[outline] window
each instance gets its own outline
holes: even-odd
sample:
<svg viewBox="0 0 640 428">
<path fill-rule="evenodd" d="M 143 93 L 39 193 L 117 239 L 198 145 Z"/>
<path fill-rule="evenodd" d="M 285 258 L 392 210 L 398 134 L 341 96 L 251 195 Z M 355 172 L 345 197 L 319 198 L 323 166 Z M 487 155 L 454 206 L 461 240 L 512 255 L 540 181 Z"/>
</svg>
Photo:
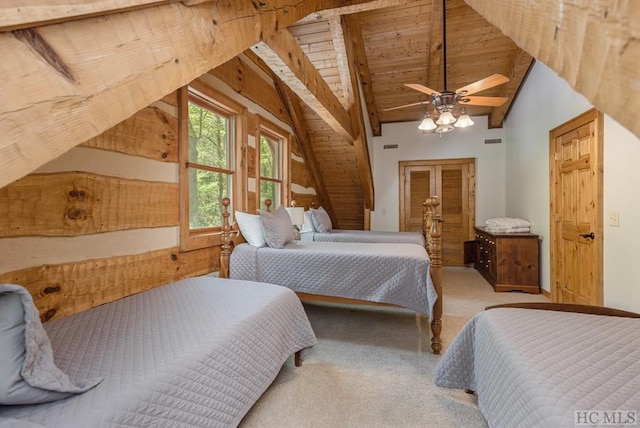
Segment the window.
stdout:
<svg viewBox="0 0 640 428">
<path fill-rule="evenodd" d="M 200 248 L 216 244 L 215 237 L 220 231 L 223 222 L 221 200 L 225 197 L 233 198 L 236 147 L 240 146 L 241 137 L 238 122 L 242 120 L 242 108 L 200 83 L 197 89 L 191 87 L 183 92 L 179 106 L 186 112 L 180 115 L 180 131 L 181 143 L 180 147 L 181 215 L 181 249 L 186 250 Z"/>
<path fill-rule="evenodd" d="M 257 168 L 257 173 L 259 184 L 259 207 L 265 208 L 265 200 L 270 199 L 272 202 L 272 209 L 277 208 L 281 204 L 285 202 L 285 194 L 284 183 L 286 176 L 285 171 L 286 167 L 284 153 L 287 153 L 287 139 L 284 132 L 280 130 L 274 125 L 261 120 L 258 152 L 259 150 L 259 160 Z"/>
<path fill-rule="evenodd" d="M 233 117 L 217 109 L 202 98 L 190 93 L 188 104 L 188 120 L 189 140 L 188 161 L 187 165 L 189 185 L 189 229 L 194 230 L 220 227 L 222 223 L 222 215 L 219 201 L 226 196 L 231 196 L 232 154 L 233 129 L 232 125 Z"/>
</svg>

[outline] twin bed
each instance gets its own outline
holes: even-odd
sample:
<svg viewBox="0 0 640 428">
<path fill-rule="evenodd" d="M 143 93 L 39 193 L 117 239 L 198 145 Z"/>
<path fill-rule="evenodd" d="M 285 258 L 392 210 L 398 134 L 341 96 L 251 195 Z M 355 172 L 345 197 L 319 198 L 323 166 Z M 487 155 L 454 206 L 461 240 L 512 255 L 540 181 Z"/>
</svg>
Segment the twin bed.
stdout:
<svg viewBox="0 0 640 428">
<path fill-rule="evenodd" d="M 92 379 L 102 380 L 98 385 L 85 392 L 42 404 L 0 406 L 0 427 L 70 427 L 117 426 L 142 427 L 163 425 L 221 427 L 236 426 L 275 378 L 284 362 L 293 354 L 317 342 L 300 301 L 292 291 L 276 285 L 205 277 L 196 277 L 153 289 L 44 324 L 44 328 L 51 342 L 56 365 L 73 380 Z M 8 298 L 7 293 L 0 293 L 0 299 Z M 5 394 L 0 387 L 0 402 Z"/>
<path fill-rule="evenodd" d="M 244 242 L 240 232 L 231 228 L 228 209 L 230 202 L 228 198 L 223 199 L 223 225 L 221 263 L 221 277 L 274 283 L 290 288 L 303 297 L 326 298 L 332 301 L 389 304 L 407 308 L 430 317 L 432 333 L 431 344 L 434 353 L 439 353 L 441 349 L 442 288 L 441 279 L 441 239 L 437 207 L 440 201 L 436 196 L 424 202 L 424 227 L 427 250 L 423 245 L 391 243 L 376 241 L 372 244 L 367 233 L 378 234 L 374 232 L 361 232 L 365 243 L 352 241 L 356 238 L 352 235 L 349 242 L 314 242 L 298 241 L 285 244 L 282 248 L 272 248 L 268 246 L 252 246 Z M 381 234 L 392 242 L 397 242 L 397 236 L 404 237 L 403 233 Z M 414 241 L 416 234 L 408 234 Z"/>
<path fill-rule="evenodd" d="M 514 304 L 491 308 L 476 315 L 458 334 L 436 368 L 434 375 L 435 383 L 439 386 L 477 391 L 479 408 L 491 427 L 529 426 L 541 427 L 606 426 L 637 425 L 640 414 L 640 315 L 606 308 L 556 304 Z"/>
</svg>

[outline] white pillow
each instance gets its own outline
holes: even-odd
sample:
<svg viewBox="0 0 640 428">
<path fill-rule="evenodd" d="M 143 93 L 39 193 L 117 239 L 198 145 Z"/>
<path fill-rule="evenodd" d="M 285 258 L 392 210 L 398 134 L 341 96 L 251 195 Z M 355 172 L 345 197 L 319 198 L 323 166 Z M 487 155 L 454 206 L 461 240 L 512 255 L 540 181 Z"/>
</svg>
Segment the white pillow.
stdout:
<svg viewBox="0 0 640 428">
<path fill-rule="evenodd" d="M 312 215 L 310 210 L 304 212 L 304 222 L 300 231 L 302 233 L 311 232 L 315 232 L 313 225 Z"/>
<path fill-rule="evenodd" d="M 312 219 L 314 228 L 316 232 L 325 233 L 332 231 L 332 225 L 331 220 L 327 212 L 321 206 L 317 209 L 311 209 Z"/>
<path fill-rule="evenodd" d="M 10 284 L 0 284 L 0 405 L 17 405 L 43 403 L 65 398 L 73 394 L 87 391 L 100 383 L 103 379 L 89 379 L 82 381 L 73 381 L 55 365 L 50 341 L 40 321 L 39 315 L 29 292 L 22 286 Z"/>
<path fill-rule="evenodd" d="M 282 249 L 287 242 L 293 242 L 294 238 L 293 228 L 289 214 L 283 206 L 280 206 L 275 212 L 260 211 L 260 219 L 262 226 L 265 241 L 268 247 Z"/>
<path fill-rule="evenodd" d="M 264 247 L 266 244 L 260 219 L 260 215 L 255 215 L 237 211 L 235 214 L 235 218 L 242 235 L 249 244 L 255 247 Z"/>
</svg>

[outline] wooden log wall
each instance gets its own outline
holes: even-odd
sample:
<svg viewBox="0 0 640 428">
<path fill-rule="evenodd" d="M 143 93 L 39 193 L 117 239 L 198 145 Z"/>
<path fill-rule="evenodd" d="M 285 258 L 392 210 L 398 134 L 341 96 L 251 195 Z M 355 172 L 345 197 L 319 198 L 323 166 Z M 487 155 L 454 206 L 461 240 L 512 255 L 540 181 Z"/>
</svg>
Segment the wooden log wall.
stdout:
<svg viewBox="0 0 640 428">
<path fill-rule="evenodd" d="M 13 283 L 25 286 L 32 294 L 44 321 L 67 316 L 136 293 L 188 277 L 206 274 L 219 270 L 220 246 L 185 252 L 179 250 L 178 122 L 176 93 L 171 93 L 160 100 L 35 172 L 0 189 L 0 283 Z M 303 193 L 293 193 L 294 198 L 304 194 L 311 202 L 314 187 L 297 144 L 292 144 L 291 181 L 293 189 L 303 189 Z M 241 172 L 255 181 L 256 151 L 259 117 L 257 113 L 249 112 L 247 138 L 254 141 L 249 146 L 247 164 Z M 287 118 L 282 100 L 272 97 L 276 92 L 265 91 L 269 100 L 263 99 L 264 109 L 280 121 Z M 260 105 L 261 100 L 254 89 L 262 86 L 252 82 L 220 89 L 252 96 L 252 101 Z M 247 191 L 248 211 L 255 212 L 255 191 Z M 232 75 L 227 67 L 221 76 Z M 65 155 L 72 156 L 73 161 L 63 159 Z M 158 179 L 142 179 L 149 176 L 164 178 Z"/>
</svg>

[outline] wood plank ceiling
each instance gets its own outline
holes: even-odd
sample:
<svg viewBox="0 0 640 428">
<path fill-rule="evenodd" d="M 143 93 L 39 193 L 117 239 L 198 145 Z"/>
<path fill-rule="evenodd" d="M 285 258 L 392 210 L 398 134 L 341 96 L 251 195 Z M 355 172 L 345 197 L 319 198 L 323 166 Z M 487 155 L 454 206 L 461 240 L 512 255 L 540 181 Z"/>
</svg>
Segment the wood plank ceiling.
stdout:
<svg viewBox="0 0 640 428">
<path fill-rule="evenodd" d="M 425 112 L 425 107 L 418 106 L 384 112 L 388 108 L 427 100 L 428 96 L 406 87 L 404 83 L 420 83 L 437 90 L 445 90 L 442 57 L 442 0 L 411 0 L 390 6 L 386 2 L 360 7 L 352 14 L 353 9 L 336 9 L 313 14 L 287 28 L 332 91 L 347 110 L 353 102 L 353 90 L 349 81 L 349 63 L 345 50 L 345 43 L 352 46 L 368 110 L 370 122 L 374 135 L 380 135 L 382 123 L 420 120 Z M 490 115 L 490 126 L 500 127 L 506 112 L 533 58 L 522 51 L 509 39 L 461 0 L 448 0 L 447 6 L 447 77 L 449 89 L 455 89 L 495 73 L 501 73 L 510 77 L 511 83 L 479 93 L 479 95 L 509 97 L 508 103 L 500 108 L 470 106 L 466 109 L 472 115 Z M 306 106 L 303 111 L 311 146 L 319 169 L 323 175 L 325 189 L 329 197 L 335 221 L 340 228 L 362 228 L 366 220 L 363 186 L 359 176 L 355 145 L 348 139 L 334 131 L 317 112 Z"/>
</svg>

